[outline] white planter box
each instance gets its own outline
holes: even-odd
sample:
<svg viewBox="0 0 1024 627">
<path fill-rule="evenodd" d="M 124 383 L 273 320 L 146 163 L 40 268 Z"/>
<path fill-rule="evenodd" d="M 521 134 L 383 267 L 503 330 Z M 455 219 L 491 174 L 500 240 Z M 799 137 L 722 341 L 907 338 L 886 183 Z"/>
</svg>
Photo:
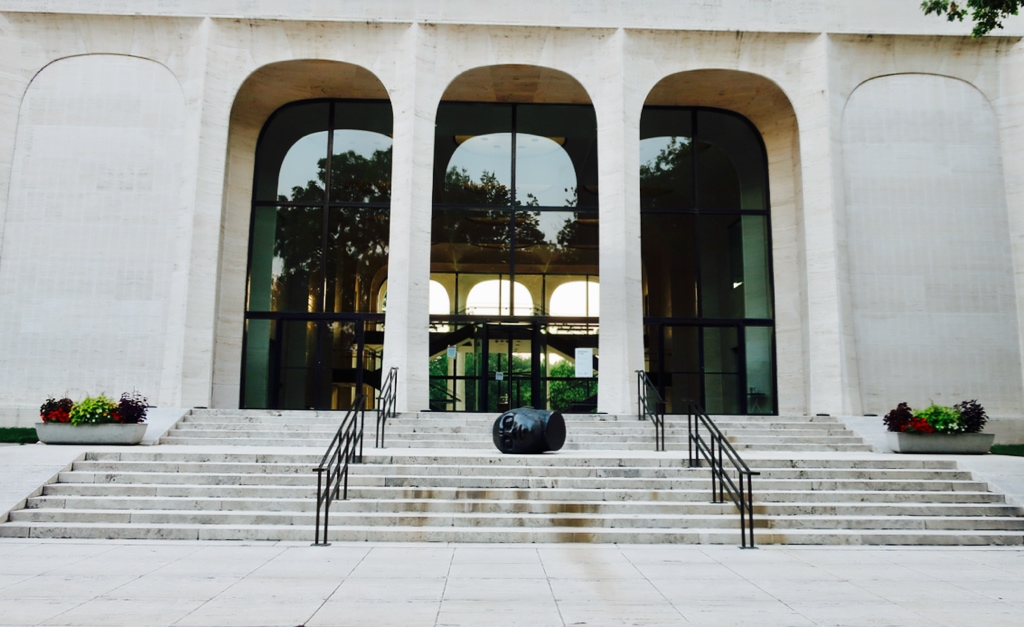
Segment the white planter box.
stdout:
<svg viewBox="0 0 1024 627">
<path fill-rule="evenodd" d="M 47 444 L 93 444 L 116 445 L 131 445 L 138 444 L 145 434 L 147 426 L 145 423 L 131 424 L 121 424 L 113 423 L 103 424 L 73 425 L 66 423 L 36 423 L 35 427 L 37 435 L 40 441 Z"/>
<path fill-rule="evenodd" d="M 982 433 L 938 434 L 922 434 L 886 432 L 888 446 L 896 453 L 911 453 L 978 454 L 988 453 L 993 443 L 995 435 Z"/>
</svg>

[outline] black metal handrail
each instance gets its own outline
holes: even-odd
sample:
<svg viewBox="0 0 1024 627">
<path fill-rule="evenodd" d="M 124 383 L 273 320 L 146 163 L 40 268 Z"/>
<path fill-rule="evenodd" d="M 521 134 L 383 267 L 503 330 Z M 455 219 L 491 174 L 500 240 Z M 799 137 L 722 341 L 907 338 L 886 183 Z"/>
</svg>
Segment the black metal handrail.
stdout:
<svg viewBox="0 0 1024 627">
<path fill-rule="evenodd" d="M 361 463 L 363 450 L 363 435 L 365 424 L 365 407 L 366 395 L 357 396 L 352 406 L 347 412 L 335 436 L 326 451 L 318 467 L 313 470 L 318 474 L 317 487 L 317 500 L 315 538 L 315 545 L 328 545 L 329 510 L 332 501 L 338 499 L 347 499 L 349 468 L 350 462 Z M 323 522 L 321 543 L 321 511 Z"/>
<path fill-rule="evenodd" d="M 690 399 L 687 403 L 688 419 L 689 463 L 690 467 L 700 467 L 702 456 L 709 464 L 712 471 L 712 490 L 713 502 L 724 502 L 726 494 L 739 510 L 742 548 L 754 548 L 754 519 L 752 477 L 761 473 L 752 471 L 703 409 L 695 402 Z M 726 458 L 730 462 L 735 479 L 726 468 L 725 463 Z M 703 426 L 707 433 L 706 439 L 700 430 Z"/>
<path fill-rule="evenodd" d="M 645 420 L 650 419 L 655 428 L 656 451 L 665 451 L 665 403 L 657 389 L 643 370 L 637 370 L 638 382 L 638 394 L 637 399 L 639 420 Z"/>
<path fill-rule="evenodd" d="M 392 367 L 382 383 L 377 405 L 375 444 L 375 448 L 383 448 L 384 444 L 385 428 L 387 419 L 394 417 L 396 413 L 398 367 Z"/>
</svg>

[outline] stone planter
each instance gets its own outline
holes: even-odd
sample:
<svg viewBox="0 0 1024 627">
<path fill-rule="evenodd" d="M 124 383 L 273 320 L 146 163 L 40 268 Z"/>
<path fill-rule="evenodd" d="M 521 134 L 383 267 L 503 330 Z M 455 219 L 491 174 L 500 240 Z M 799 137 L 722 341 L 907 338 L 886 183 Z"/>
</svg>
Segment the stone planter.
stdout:
<svg viewBox="0 0 1024 627">
<path fill-rule="evenodd" d="M 989 452 L 994 440 L 994 434 L 976 433 L 944 434 L 925 434 L 886 432 L 888 446 L 895 452 L 902 453 L 984 454 Z"/>
<path fill-rule="evenodd" d="M 47 444 L 71 444 L 134 445 L 139 443 L 145 434 L 147 426 L 145 423 L 129 424 L 107 423 L 103 424 L 73 425 L 66 423 L 36 423 L 35 427 L 37 435 L 40 441 Z"/>
</svg>

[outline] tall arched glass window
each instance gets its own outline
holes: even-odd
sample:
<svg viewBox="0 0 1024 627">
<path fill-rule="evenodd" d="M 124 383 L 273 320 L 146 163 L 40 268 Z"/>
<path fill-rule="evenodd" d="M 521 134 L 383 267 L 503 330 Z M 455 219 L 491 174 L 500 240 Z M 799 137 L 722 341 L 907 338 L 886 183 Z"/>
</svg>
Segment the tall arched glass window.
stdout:
<svg viewBox="0 0 1024 627">
<path fill-rule="evenodd" d="M 431 406 L 439 410 L 494 411 L 517 405 L 588 412 L 596 407 L 598 321 L 596 308 L 582 307 L 577 316 L 557 316 L 545 308 L 555 288 L 571 281 L 598 281 L 597 121 L 591 105 L 523 103 L 473 103 L 443 101 L 438 109 L 435 137 L 431 277 L 447 287 L 457 303 L 451 315 L 431 317 Z M 583 355 L 590 376 L 571 377 L 577 355 Z M 554 372 L 553 365 L 562 364 L 562 371 Z"/>
<path fill-rule="evenodd" d="M 645 107 L 641 121 L 640 185 L 647 372 L 666 397 L 670 411 L 684 411 L 684 399 L 698 400 L 712 414 L 776 413 L 776 406 L 767 164 L 764 146 L 756 129 L 746 118 L 726 111 L 677 107 Z"/>
<path fill-rule="evenodd" d="M 312 101 L 289 104 L 276 112 L 265 125 L 257 146 L 251 226 L 241 407 L 256 408 L 346 408 L 359 393 L 366 393 L 378 374 L 383 335 L 380 293 L 387 279 L 391 166 L 391 111 L 389 103 L 377 101 Z"/>
</svg>

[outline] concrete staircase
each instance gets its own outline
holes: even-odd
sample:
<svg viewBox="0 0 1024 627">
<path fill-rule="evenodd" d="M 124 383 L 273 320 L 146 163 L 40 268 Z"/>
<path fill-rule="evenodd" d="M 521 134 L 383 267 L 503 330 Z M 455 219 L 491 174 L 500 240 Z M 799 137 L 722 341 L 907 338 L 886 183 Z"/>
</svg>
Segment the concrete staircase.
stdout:
<svg viewBox="0 0 1024 627">
<path fill-rule="evenodd" d="M 325 447 L 334 434 L 342 415 L 336 412 L 246 412 L 238 410 L 196 410 L 186 416 L 160 440 L 161 444 L 190 445 L 307 446 Z M 834 417 L 718 416 L 715 422 L 737 450 L 820 452 L 824 451 L 867 452 L 873 450 Z M 388 421 L 385 445 L 406 448 L 494 450 L 491 429 L 496 416 L 489 414 L 420 412 L 403 414 Z M 637 420 L 636 416 L 593 414 L 566 414 L 567 436 L 563 451 L 649 451 L 654 449 L 654 426 L 649 422 Z M 687 416 L 668 416 L 666 420 L 666 449 L 672 451 L 685 451 L 687 444 Z M 374 414 L 367 412 L 367 432 L 373 436 Z"/>
<path fill-rule="evenodd" d="M 366 449 L 365 463 L 352 467 L 348 500 L 331 505 L 331 540 L 502 542 L 739 543 L 738 516 L 733 505 L 711 503 L 709 470 L 687 467 L 683 430 L 671 426 L 667 453 L 653 452 L 653 426 L 630 417 L 584 415 L 567 417 L 569 436 L 564 451 L 538 456 L 501 456 L 489 441 L 492 416 L 412 414 L 393 419 L 387 430 L 387 449 Z M 88 452 L 0 527 L 0 537 L 155 538 L 313 541 L 317 465 L 340 414 L 204 411 L 189 416 L 165 438 L 166 446 Z M 1023 544 L 1023 513 L 948 459 L 871 454 L 833 418 L 738 417 L 717 420 L 760 476 L 754 478 L 757 544 Z M 788 448 L 793 431 L 809 439 L 799 455 Z"/>
</svg>

